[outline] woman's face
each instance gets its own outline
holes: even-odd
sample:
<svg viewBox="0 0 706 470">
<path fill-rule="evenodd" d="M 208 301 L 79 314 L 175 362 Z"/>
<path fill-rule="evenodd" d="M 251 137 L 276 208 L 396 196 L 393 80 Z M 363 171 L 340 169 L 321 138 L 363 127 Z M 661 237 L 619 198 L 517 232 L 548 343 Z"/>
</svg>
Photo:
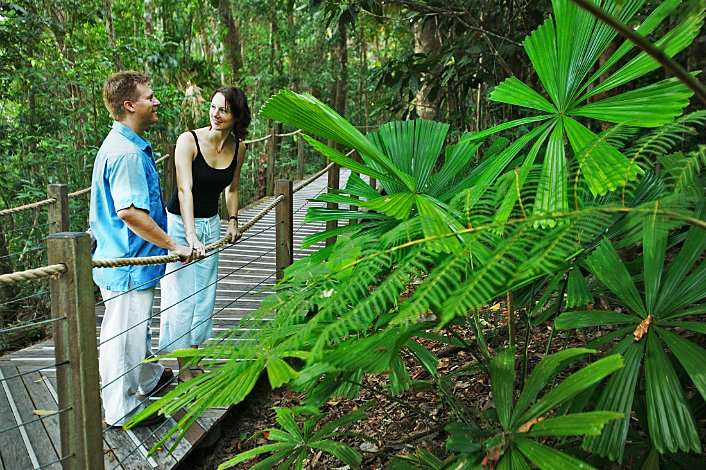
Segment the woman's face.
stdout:
<svg viewBox="0 0 706 470">
<path fill-rule="evenodd" d="M 209 114 L 211 127 L 216 130 L 224 130 L 228 131 L 232 129 L 234 125 L 234 119 L 231 111 L 227 109 L 226 101 L 224 95 L 221 93 L 215 93 L 211 102 Z"/>
</svg>

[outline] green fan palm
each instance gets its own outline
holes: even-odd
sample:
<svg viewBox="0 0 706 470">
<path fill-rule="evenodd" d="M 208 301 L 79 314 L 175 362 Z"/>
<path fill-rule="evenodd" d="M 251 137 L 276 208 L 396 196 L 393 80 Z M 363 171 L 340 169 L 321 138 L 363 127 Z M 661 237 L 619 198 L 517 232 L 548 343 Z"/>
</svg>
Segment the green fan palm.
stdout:
<svg viewBox="0 0 706 470">
<path fill-rule="evenodd" d="M 491 100 L 530 108 L 542 114 L 505 123 L 469 137 L 473 141 L 503 130 L 532 123 L 538 124 L 534 131 L 536 140 L 523 165 L 527 168 L 534 164 L 541 147 L 547 144 L 541 159 L 542 167 L 541 180 L 536 193 L 535 214 L 548 214 L 566 211 L 569 207 L 567 158 L 573 152 L 577 175 L 581 176 L 594 195 L 604 194 L 634 179 L 642 172 L 638 166 L 610 144 L 597 140 L 595 134 L 581 122 L 581 117 L 641 127 L 656 127 L 669 122 L 681 113 L 693 93 L 676 79 L 669 79 L 605 98 L 601 94 L 615 89 L 656 69 L 660 65 L 645 53 L 640 53 L 599 84 L 597 80 L 630 51 L 634 45 L 626 40 L 600 68 L 594 66 L 617 33 L 568 0 L 552 0 L 554 17 L 548 19 L 525 40 L 523 44 L 543 86 L 544 94 L 534 90 L 514 76 L 499 84 L 490 96 Z M 655 43 L 669 56 L 673 56 L 690 44 L 703 23 L 703 9 L 697 9 Z M 642 35 L 651 34 L 681 1 L 667 0 L 658 6 L 635 30 Z M 625 23 L 642 7 L 644 0 L 629 0 L 621 2 L 606 0 L 597 2 L 605 10 L 618 16 Z M 504 164 L 509 164 L 522 148 L 510 147 L 498 157 Z M 599 145 L 598 151 L 582 152 L 587 145 Z M 590 157 L 581 159 L 581 153 Z"/>
<path fill-rule="evenodd" d="M 448 207 L 448 203 L 456 194 L 481 182 L 489 165 L 508 142 L 505 138 L 497 139 L 485 154 L 483 161 L 473 168 L 471 164 L 481 143 L 465 143 L 444 147 L 450 125 L 426 120 L 391 122 L 380 127 L 378 131 L 366 136 L 324 104 L 307 94 L 297 94 L 287 90 L 282 90 L 266 102 L 261 111 L 262 115 L 332 140 L 360 152 L 363 162 L 359 162 L 308 136 L 303 136 L 314 148 L 331 160 L 357 173 L 378 179 L 385 191 L 383 196 L 369 186 L 356 174 L 351 174 L 347 184 L 338 194 L 323 194 L 315 200 L 365 208 L 368 212 L 362 215 L 360 211 L 345 209 L 309 208 L 305 222 L 366 218 L 367 222 L 353 226 L 348 225 L 308 237 L 304 242 L 305 247 L 326 238 L 348 232 L 358 232 L 364 228 L 376 230 L 380 234 L 385 233 L 400 222 L 417 215 L 427 216 L 429 222 L 424 231 L 425 235 L 435 235 L 464 229 L 458 221 L 458 215 Z M 433 169 L 443 154 L 444 162 L 439 172 L 433 173 Z"/>
<path fill-rule="evenodd" d="M 546 357 L 539 362 L 528 379 L 517 400 L 515 390 L 515 362 L 514 347 L 499 353 L 490 360 L 489 373 L 497 417 L 497 425 L 502 431 L 491 433 L 459 423 L 453 423 L 445 428 L 451 434 L 446 447 L 460 453 L 460 460 L 479 463 L 484 455 L 497 459 L 497 469 L 531 468 L 530 463 L 540 468 L 578 468 L 589 469 L 593 467 L 570 455 L 531 439 L 539 437 L 544 439 L 578 435 L 598 435 L 607 423 L 622 417 L 622 413 L 605 411 L 553 415 L 552 411 L 623 366 L 622 357 L 615 355 L 604 358 L 573 373 L 539 399 L 538 394 L 554 377 L 575 359 L 596 351 L 588 349 L 568 349 Z"/>
<path fill-rule="evenodd" d="M 706 234 L 703 229 L 695 226 L 689 229 L 678 253 L 669 264 L 665 267 L 668 239 L 665 223 L 656 216 L 645 217 L 642 230 L 643 255 L 642 272 L 636 275 L 642 282 L 636 282 L 612 245 L 606 239 L 584 263 L 589 271 L 615 295 L 617 301 L 626 309 L 625 313 L 595 310 L 566 312 L 555 319 L 557 328 L 566 329 L 608 325 L 621 325 L 619 329 L 599 339 L 601 343 L 616 339 L 622 339 L 608 354 L 619 353 L 625 357 L 626 367 L 609 380 L 598 401 L 597 408 L 625 412 L 625 418 L 610 424 L 601 436 L 587 438 L 584 444 L 587 449 L 615 460 L 622 460 L 630 415 L 639 378 L 644 377 L 646 388 L 647 423 L 653 447 L 660 453 L 680 451 L 702 451 L 695 422 L 687 403 L 685 391 L 679 383 L 678 374 L 665 350 L 665 346 L 673 355 L 702 397 L 706 400 L 706 350 L 684 337 L 683 332 L 706 333 L 706 328 L 702 322 L 693 321 L 690 317 L 706 313 L 706 264 L 702 256 L 706 248 Z M 702 220 L 706 213 L 703 204 L 699 216 Z"/>
</svg>

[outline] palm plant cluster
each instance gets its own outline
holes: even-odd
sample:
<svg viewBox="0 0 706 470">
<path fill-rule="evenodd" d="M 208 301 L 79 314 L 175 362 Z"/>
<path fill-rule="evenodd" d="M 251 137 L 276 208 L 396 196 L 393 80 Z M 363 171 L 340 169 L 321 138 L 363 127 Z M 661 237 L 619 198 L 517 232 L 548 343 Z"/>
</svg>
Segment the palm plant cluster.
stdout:
<svg viewBox="0 0 706 470">
<path fill-rule="evenodd" d="M 280 428 L 268 430 L 273 443 L 244 453 L 223 464 L 223 469 L 265 452 L 270 455 L 251 468 L 301 468 L 309 450 L 329 452 L 353 468 L 361 464 L 360 452 L 339 440 L 347 423 L 366 418 L 364 409 L 323 425 L 318 409 L 333 396 L 357 396 L 364 374 L 384 373 L 389 377 L 387 393 L 398 396 L 414 386 L 401 356 L 410 357 L 427 370 L 444 399 L 455 400 L 437 366 L 439 359 L 420 342 L 421 337 L 467 349 L 476 360 L 464 370 L 489 375 L 495 407 L 483 412 L 459 405 L 447 416 L 445 453 L 436 455 L 424 450 L 390 459 L 390 469 L 529 468 L 589 468 L 620 464 L 635 468 L 699 468 L 703 449 L 697 424 L 706 412 L 706 351 L 701 346 L 706 329 L 699 315 L 706 313 L 706 248 L 705 145 L 687 146 L 684 142 L 706 123 L 706 111 L 681 116 L 692 92 L 674 77 L 627 91 L 625 85 L 656 69 L 659 64 L 626 41 L 599 67 L 598 60 L 617 33 L 567 0 L 553 0 L 554 14 L 523 42 L 544 90 L 536 90 L 512 77 L 496 87 L 491 99 L 528 108 L 528 117 L 449 142 L 448 125 L 426 121 L 392 122 L 366 136 L 315 98 L 283 90 L 266 102 L 261 114 L 358 151 L 359 162 L 307 135 L 306 140 L 326 157 L 353 170 L 345 189 L 317 198 L 350 208 L 308 210 L 308 221 L 362 220 L 307 238 L 309 245 L 335 235 L 338 241 L 289 267 L 277 290 L 247 322 L 274 315 L 244 346 L 231 346 L 242 333 L 232 331 L 205 350 L 177 351 L 183 358 L 228 360 L 225 365 L 182 385 L 143 413 L 143 417 L 160 408 L 168 414 L 185 406 L 189 410 L 172 433 L 184 434 L 189 424 L 207 407 L 237 403 L 245 398 L 264 369 L 273 388 L 286 385 L 306 394 L 301 408 L 277 410 Z M 548 322 L 558 331 L 601 327 L 601 333 L 590 344 L 549 354 L 527 372 L 530 330 Z M 692 9 L 656 43 L 670 58 L 688 46 L 703 25 L 704 9 L 691 3 Z M 509 328 L 496 334 L 491 354 L 478 309 L 501 296 L 508 296 Z M 679 5 L 679 0 L 666 0 L 642 20 L 635 31 L 644 36 L 654 33 Z M 642 0 L 601 1 L 600 6 L 626 23 L 644 6 Z M 522 344 L 515 337 L 516 310 L 522 310 L 528 339 Z M 454 336 L 452 326 L 463 324 L 475 334 L 473 343 Z M 377 179 L 383 191 L 371 188 L 359 175 Z M 512 128 L 520 132 L 511 140 L 497 134 Z M 597 120 L 616 125 L 596 134 Z M 598 83 L 599 77 L 619 64 L 616 71 Z"/>
</svg>

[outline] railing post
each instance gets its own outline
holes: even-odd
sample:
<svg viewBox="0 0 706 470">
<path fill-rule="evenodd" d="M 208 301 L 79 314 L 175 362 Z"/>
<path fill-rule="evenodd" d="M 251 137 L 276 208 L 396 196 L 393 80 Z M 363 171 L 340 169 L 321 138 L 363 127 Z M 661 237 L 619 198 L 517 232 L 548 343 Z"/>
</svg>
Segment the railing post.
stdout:
<svg viewBox="0 0 706 470">
<path fill-rule="evenodd" d="M 335 193 L 339 189 L 340 181 L 340 164 L 334 163 L 329 170 L 328 175 L 328 193 Z M 338 221 L 336 220 L 326 221 L 326 230 L 334 229 L 338 227 Z M 326 246 L 332 245 L 336 241 L 336 237 L 328 237 L 325 242 Z M 336 203 L 327 202 L 326 208 L 337 209 L 339 204 Z"/>
<path fill-rule="evenodd" d="M 174 156 L 175 144 L 166 144 L 163 146 L 164 150 L 164 154 L 170 156 L 161 164 L 162 166 L 163 196 L 166 203 L 168 203 L 177 185 L 176 172 Z"/>
<path fill-rule="evenodd" d="M 69 362 L 56 368 L 57 380 L 58 408 L 69 410 L 59 415 L 62 455 L 72 457 L 62 462 L 63 470 L 104 469 L 103 454 L 96 332 L 90 238 L 85 232 L 64 232 L 50 235 L 47 239 L 48 257 L 49 264 L 65 264 L 68 271 L 58 278 L 50 280 L 51 313 L 53 318 L 66 318 L 53 323 L 53 334 L 56 363 Z"/>
<path fill-rule="evenodd" d="M 301 133 L 296 136 L 297 142 L 297 168 L 296 179 L 301 181 L 304 177 L 304 140 Z"/>
<path fill-rule="evenodd" d="M 49 232 L 50 234 L 69 231 L 68 198 L 68 187 L 64 184 L 51 184 L 47 186 L 47 197 L 56 199 L 56 203 L 48 205 L 48 212 Z"/>
<path fill-rule="evenodd" d="M 284 275 L 284 269 L 293 263 L 293 185 L 291 180 L 277 180 L 275 184 L 275 196 L 284 195 L 284 200 L 276 206 L 275 213 L 276 237 L 276 279 L 282 279 Z"/>
<path fill-rule="evenodd" d="M 267 141 L 266 150 L 267 157 L 266 180 L 266 195 L 273 195 L 274 183 L 275 155 L 275 140 L 276 136 L 274 128 L 269 128 L 269 137 Z"/>
</svg>

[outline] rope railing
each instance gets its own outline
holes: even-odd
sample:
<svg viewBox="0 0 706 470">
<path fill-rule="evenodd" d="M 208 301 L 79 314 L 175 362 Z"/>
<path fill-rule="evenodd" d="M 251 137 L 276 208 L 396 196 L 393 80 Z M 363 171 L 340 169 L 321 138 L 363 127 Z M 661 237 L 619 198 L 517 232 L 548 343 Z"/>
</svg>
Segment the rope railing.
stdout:
<svg viewBox="0 0 706 470">
<path fill-rule="evenodd" d="M 137 266 L 141 266 L 166 263 L 180 261 L 179 255 L 164 255 L 157 256 L 134 258 L 108 259 L 93 259 L 93 267 L 103 268 L 108 267 Z M 243 233 L 248 230 L 274 208 L 278 204 L 284 199 L 284 196 L 278 196 L 265 208 L 256 215 L 248 222 L 240 228 L 240 232 Z M 220 240 L 206 246 L 206 253 L 214 250 L 230 242 L 230 237 L 225 237 Z"/>
<path fill-rule="evenodd" d="M 26 281 L 35 280 L 59 276 L 67 271 L 66 265 L 62 264 L 56 264 L 27 270 L 23 271 L 0 275 L 0 285 L 11 285 Z"/>
</svg>

